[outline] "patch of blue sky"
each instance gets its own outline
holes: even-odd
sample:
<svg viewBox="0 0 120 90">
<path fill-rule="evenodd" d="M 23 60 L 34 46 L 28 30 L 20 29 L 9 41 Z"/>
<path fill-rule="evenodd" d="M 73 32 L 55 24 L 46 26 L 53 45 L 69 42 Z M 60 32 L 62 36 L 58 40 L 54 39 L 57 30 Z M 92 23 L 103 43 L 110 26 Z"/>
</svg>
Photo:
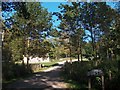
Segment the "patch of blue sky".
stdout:
<svg viewBox="0 0 120 90">
<path fill-rule="evenodd" d="M 107 5 L 112 6 L 110 7 L 115 8 L 116 4 L 117 3 L 119 2 L 107 2 Z"/>
<path fill-rule="evenodd" d="M 51 13 L 56 12 L 60 12 L 62 10 L 57 7 L 61 4 L 71 4 L 68 2 L 60 2 L 62 1 L 56 2 L 44 2 L 49 0 L 45 0 L 45 1 L 41 3 L 44 8 L 47 8 L 48 12 L 53 12 Z M 59 19 L 57 22 L 57 16 L 54 15 L 52 18 L 54 20 L 53 25 L 53 27 L 57 27 L 60 23 Z M 107 2 L 108 6 L 109 4 L 112 8 L 116 8 L 115 7 L 116 2 Z"/>
<path fill-rule="evenodd" d="M 61 10 L 61 9 L 57 7 L 61 4 L 68 4 L 68 2 L 42 2 L 41 5 L 49 11 L 47 12 L 52 12 L 50 13 L 56 12 L 60 12 Z M 60 20 L 56 20 L 58 19 L 57 16 L 53 15 L 52 18 L 54 22 L 53 23 L 53 28 L 57 27 L 60 23 Z"/>
<path fill-rule="evenodd" d="M 67 2 L 44 2 L 42 3 L 41 3 L 43 7 L 47 8 L 48 10 L 48 12 L 53 12 L 51 13 L 56 12 L 60 12 L 62 10 L 57 7 L 61 4 L 71 4 Z M 53 27 L 57 27 L 60 23 L 60 21 L 57 21 L 57 16 L 54 15 L 52 18 L 54 20 L 53 25 Z M 112 6 L 110 7 L 115 8 L 116 2 L 107 2 L 107 5 Z M 85 31 L 87 35 L 90 35 L 90 32 L 86 30 Z M 86 41 L 91 41 L 90 37 L 89 39 L 88 37 Z"/>
<path fill-rule="evenodd" d="M 40 4 L 45 8 L 47 8 L 48 11 L 52 13 L 55 12 L 60 12 L 60 9 L 57 7 L 60 5 L 60 1 L 59 3 L 57 2 L 45 2 Z M 54 19 L 53 23 L 53 27 L 55 27 L 60 24 L 60 21 L 57 21 L 57 16 L 53 15 L 55 16 L 52 16 L 53 21 Z"/>
<path fill-rule="evenodd" d="M 8 19 L 13 16 L 16 12 L 15 10 L 11 10 L 10 12 L 4 11 L 1 12 L 2 18 L 3 20 Z"/>
<path fill-rule="evenodd" d="M 37 1 L 44 2 L 67 2 L 69 0 L 39 0 Z"/>
<path fill-rule="evenodd" d="M 70 2 L 68 2 L 65 0 L 57 1 L 59 0 L 51 0 L 53 1 L 49 0 L 51 1 L 47 0 L 38 0 L 43 3 L 40 4 L 45 8 L 47 8 L 48 12 L 52 12 L 51 13 L 55 12 L 59 12 L 62 10 L 57 7 L 61 4 L 70 4 Z M 14 15 L 15 11 L 10 11 L 12 12 L 2 12 L 2 15 L 6 16 L 1 18 L 4 18 L 2 19 L 9 18 L 13 15 Z M 58 20 L 57 16 L 53 15 L 55 16 L 52 16 L 53 22 L 54 20 L 53 24 L 53 28 L 57 27 L 60 23 L 59 19 L 58 21 L 57 18 Z M 107 4 L 111 6 L 113 8 L 115 8 L 115 4 L 118 2 L 107 2 Z M 85 32 L 88 33 L 89 35 L 89 32 Z"/>
</svg>

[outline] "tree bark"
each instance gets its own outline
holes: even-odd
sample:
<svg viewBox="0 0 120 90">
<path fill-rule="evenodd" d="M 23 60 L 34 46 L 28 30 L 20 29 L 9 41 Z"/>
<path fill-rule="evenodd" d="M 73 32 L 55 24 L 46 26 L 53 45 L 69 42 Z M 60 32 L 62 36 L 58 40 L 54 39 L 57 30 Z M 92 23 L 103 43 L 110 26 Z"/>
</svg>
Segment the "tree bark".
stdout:
<svg viewBox="0 0 120 90">
<path fill-rule="evenodd" d="M 83 61 L 82 58 L 82 45 L 80 43 L 80 51 L 81 57 L 81 61 Z"/>
<path fill-rule="evenodd" d="M 109 52 L 107 48 L 107 60 L 109 60 Z"/>
<path fill-rule="evenodd" d="M 88 81 L 88 90 L 91 90 L 91 78 L 89 76 Z"/>
<path fill-rule="evenodd" d="M 80 59 L 79 54 L 78 52 L 78 54 L 78 61 L 80 61 L 79 57 Z"/>
<path fill-rule="evenodd" d="M 106 89 L 105 88 L 104 83 L 104 76 L 101 76 L 102 82 L 102 90 Z"/>
<path fill-rule="evenodd" d="M 80 55 L 79 57 L 80 53 L 80 47 L 79 42 L 80 42 L 78 38 L 78 46 L 77 50 L 78 56 L 78 61 L 80 61 Z"/>
<path fill-rule="evenodd" d="M 72 64 L 71 52 L 71 48 L 69 48 L 70 52 L 70 63 Z"/>
<path fill-rule="evenodd" d="M 27 55 L 27 69 L 29 69 L 29 57 Z"/>
</svg>

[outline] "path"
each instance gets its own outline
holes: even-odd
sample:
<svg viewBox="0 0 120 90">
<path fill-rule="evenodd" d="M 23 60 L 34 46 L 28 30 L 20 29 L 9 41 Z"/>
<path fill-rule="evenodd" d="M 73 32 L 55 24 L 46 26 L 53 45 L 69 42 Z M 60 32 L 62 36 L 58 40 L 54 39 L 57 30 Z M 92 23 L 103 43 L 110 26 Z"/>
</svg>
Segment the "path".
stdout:
<svg viewBox="0 0 120 90">
<path fill-rule="evenodd" d="M 40 72 L 35 74 L 31 77 L 27 78 L 23 80 L 20 80 L 11 84 L 7 86 L 7 90 L 27 90 L 25 89 L 30 90 L 45 90 L 58 89 L 56 90 L 60 89 L 64 89 L 67 88 L 67 83 L 65 83 L 63 78 L 61 77 L 60 76 L 61 68 L 64 63 L 65 62 L 59 62 L 57 66 L 55 66 L 43 71 L 44 72 Z"/>
</svg>

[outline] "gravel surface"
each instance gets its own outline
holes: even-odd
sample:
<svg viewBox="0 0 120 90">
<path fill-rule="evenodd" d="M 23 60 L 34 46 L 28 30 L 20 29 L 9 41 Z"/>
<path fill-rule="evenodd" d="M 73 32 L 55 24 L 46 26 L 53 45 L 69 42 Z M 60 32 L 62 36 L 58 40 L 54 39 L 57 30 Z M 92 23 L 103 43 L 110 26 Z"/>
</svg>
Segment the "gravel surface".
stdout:
<svg viewBox="0 0 120 90">
<path fill-rule="evenodd" d="M 58 90 L 59 89 L 63 89 L 67 88 L 68 83 L 65 83 L 64 79 L 60 76 L 61 69 L 62 65 L 66 62 L 64 61 L 62 62 L 58 62 L 58 65 L 47 69 L 47 70 L 42 71 L 44 72 L 40 72 L 35 74 L 31 77 L 21 80 L 19 80 L 13 83 L 8 85 L 5 90 L 27 90 L 25 89 L 30 90 L 37 90 L 35 89 L 40 90 L 50 90 L 54 89 Z"/>
</svg>

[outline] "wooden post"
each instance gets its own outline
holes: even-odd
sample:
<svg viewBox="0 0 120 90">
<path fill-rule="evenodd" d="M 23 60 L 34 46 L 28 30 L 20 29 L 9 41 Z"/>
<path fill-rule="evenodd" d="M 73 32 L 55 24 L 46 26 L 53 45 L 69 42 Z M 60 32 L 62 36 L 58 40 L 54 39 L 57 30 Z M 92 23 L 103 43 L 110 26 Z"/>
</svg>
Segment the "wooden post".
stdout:
<svg viewBox="0 0 120 90">
<path fill-rule="evenodd" d="M 101 76 L 102 82 L 102 90 L 104 90 L 105 86 L 104 88 L 104 76 L 103 75 Z"/>
<path fill-rule="evenodd" d="M 70 52 L 70 63 L 72 64 L 71 52 L 71 47 L 69 48 Z"/>
<path fill-rule="evenodd" d="M 28 37 L 28 49 L 30 45 L 30 39 Z"/>
<path fill-rule="evenodd" d="M 88 90 L 91 90 L 91 78 L 89 76 L 88 83 Z"/>
<path fill-rule="evenodd" d="M 109 80 L 113 79 L 112 78 L 111 71 L 109 69 Z"/>
</svg>

